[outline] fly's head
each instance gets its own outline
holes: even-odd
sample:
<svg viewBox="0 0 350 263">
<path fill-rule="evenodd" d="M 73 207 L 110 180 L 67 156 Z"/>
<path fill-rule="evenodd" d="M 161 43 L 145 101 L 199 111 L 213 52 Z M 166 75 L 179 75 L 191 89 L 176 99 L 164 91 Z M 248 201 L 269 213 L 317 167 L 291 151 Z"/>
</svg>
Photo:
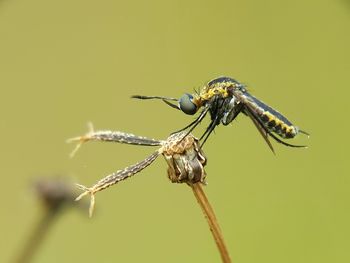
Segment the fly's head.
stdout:
<svg viewBox="0 0 350 263">
<path fill-rule="evenodd" d="M 232 96 L 232 90 L 237 89 L 244 90 L 244 85 L 233 79 L 228 77 L 220 77 L 210 81 L 201 91 L 199 95 L 193 95 L 186 93 L 179 99 L 178 104 L 179 109 L 188 115 L 192 115 L 196 113 L 200 107 L 207 103 L 211 103 L 214 100 L 227 98 Z"/>
<path fill-rule="evenodd" d="M 179 100 L 179 106 L 180 110 L 189 115 L 193 115 L 197 112 L 201 105 L 199 98 L 196 96 L 190 95 L 192 94 L 185 93 Z"/>
</svg>

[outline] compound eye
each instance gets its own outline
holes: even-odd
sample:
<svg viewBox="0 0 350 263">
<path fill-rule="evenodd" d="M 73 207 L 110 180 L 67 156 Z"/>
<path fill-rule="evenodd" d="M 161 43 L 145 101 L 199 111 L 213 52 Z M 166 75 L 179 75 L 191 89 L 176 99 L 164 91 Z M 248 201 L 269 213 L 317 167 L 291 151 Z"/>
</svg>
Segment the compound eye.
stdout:
<svg viewBox="0 0 350 263">
<path fill-rule="evenodd" d="M 198 109 L 196 104 L 193 101 L 193 96 L 189 94 L 185 93 L 180 99 L 179 102 L 179 106 L 181 110 L 185 113 L 189 115 L 192 115 L 196 113 Z"/>
</svg>

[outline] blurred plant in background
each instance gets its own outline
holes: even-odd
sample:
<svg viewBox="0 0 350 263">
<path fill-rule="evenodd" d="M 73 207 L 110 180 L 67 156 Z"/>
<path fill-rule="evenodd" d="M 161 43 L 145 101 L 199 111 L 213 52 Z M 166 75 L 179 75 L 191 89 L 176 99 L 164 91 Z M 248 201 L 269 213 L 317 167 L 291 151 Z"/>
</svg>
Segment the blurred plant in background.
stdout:
<svg viewBox="0 0 350 263">
<path fill-rule="evenodd" d="M 46 177 L 37 179 L 33 185 L 33 188 L 38 200 L 41 204 L 42 208 L 36 224 L 34 225 L 31 233 L 23 247 L 16 255 L 17 259 L 13 262 L 19 263 L 32 262 L 35 255 L 40 248 L 40 245 L 44 242 L 45 238 L 48 234 L 50 229 L 61 214 L 64 214 L 68 210 L 72 208 L 78 208 L 83 210 L 87 210 L 87 203 L 84 202 L 80 203 L 75 202 L 75 200 L 77 193 L 73 183 L 67 178 L 60 176 L 55 177 Z"/>
</svg>

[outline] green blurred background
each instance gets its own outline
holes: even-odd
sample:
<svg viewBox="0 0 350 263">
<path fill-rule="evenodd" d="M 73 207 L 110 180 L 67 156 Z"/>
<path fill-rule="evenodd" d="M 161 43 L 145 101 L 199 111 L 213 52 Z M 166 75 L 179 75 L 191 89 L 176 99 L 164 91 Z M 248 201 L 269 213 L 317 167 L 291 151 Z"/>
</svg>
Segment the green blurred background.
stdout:
<svg viewBox="0 0 350 263">
<path fill-rule="evenodd" d="M 58 174 L 70 176 L 74 181 L 89 185 L 106 175 L 142 159 L 154 149 L 125 145 L 94 143 L 84 145 L 73 160 L 67 156 L 74 146 L 65 143 L 65 139 L 86 133 L 86 123 L 91 120 L 97 129 L 121 130 L 160 139 L 189 123 L 193 119 L 157 101 L 136 101 L 129 98 L 133 94 L 179 96 L 203 85 L 206 81 L 221 75 L 231 76 L 248 85 L 251 93 L 282 112 L 295 124 L 313 135 L 308 139 L 302 135 L 291 141 L 296 144 L 309 144 L 309 149 L 293 149 L 275 143 L 276 157 L 272 154 L 249 119 L 242 115 L 230 127 L 219 126 L 206 144 L 205 151 L 209 159 L 206 192 L 215 209 L 234 262 L 350 262 L 349 170 L 346 161 L 349 144 L 348 133 L 350 127 L 348 113 L 350 54 L 350 1 L 279 1 L 275 0 L 261 1 L 66 1 L 17 1 L 5 0 L 0 2 L 0 83 L 1 173 L 0 262 L 9 262 L 19 250 L 39 216 L 40 208 L 29 186 L 34 177 Z M 160 158 L 154 164 L 135 177 L 97 195 L 97 208 L 93 219 L 88 219 L 87 214 L 72 210 L 59 218 L 33 262 L 219 262 L 220 258 L 201 212 L 188 186 L 168 183 L 165 161 Z M 198 137 L 207 126 L 207 119 L 195 132 Z"/>
</svg>

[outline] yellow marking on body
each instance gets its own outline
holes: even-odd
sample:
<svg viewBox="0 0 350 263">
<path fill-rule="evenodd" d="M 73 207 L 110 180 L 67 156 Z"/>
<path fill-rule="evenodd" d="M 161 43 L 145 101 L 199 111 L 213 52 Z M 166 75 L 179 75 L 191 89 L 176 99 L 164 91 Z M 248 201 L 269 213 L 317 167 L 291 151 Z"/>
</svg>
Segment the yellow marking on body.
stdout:
<svg viewBox="0 0 350 263">
<path fill-rule="evenodd" d="M 279 134 L 290 135 L 288 134 L 295 135 L 296 133 L 296 131 L 294 126 L 291 126 L 287 124 L 278 118 L 274 115 L 267 111 L 266 111 L 262 113 L 264 114 L 263 115 L 267 116 L 269 120 L 268 121 L 266 124 L 268 127 L 268 123 L 272 121 L 276 121 L 275 122 L 274 128 L 275 127 L 279 125 L 281 126 L 281 131 L 275 131 L 281 133 Z M 284 130 L 285 128 L 285 132 Z"/>
<path fill-rule="evenodd" d="M 275 126 L 279 125 L 280 123 L 282 127 L 284 125 L 286 124 L 283 122 L 274 115 L 267 111 L 264 111 L 263 114 L 269 118 L 269 121 L 267 122 L 272 122 L 270 121 L 274 120 L 276 124 Z"/>
<path fill-rule="evenodd" d="M 193 95 L 193 101 L 192 101 L 197 107 L 197 109 L 201 107 L 203 104 L 204 100 L 202 100 L 202 98 L 196 94 L 197 95 Z"/>
<path fill-rule="evenodd" d="M 295 135 L 296 133 L 295 128 L 294 126 L 290 126 L 284 123 L 282 123 L 282 132 L 285 127 L 285 132 L 282 133 L 289 134 L 293 134 Z"/>
<path fill-rule="evenodd" d="M 294 128 L 293 130 L 294 126 L 293 128 L 287 125 L 283 125 L 286 127 L 286 133 L 290 134 L 291 133 L 295 133 L 293 132 Z"/>
<path fill-rule="evenodd" d="M 208 100 L 212 98 L 214 96 L 218 94 L 221 94 L 224 98 L 228 97 L 228 93 L 226 87 L 213 87 L 215 88 L 204 89 L 199 95 L 202 100 Z"/>
<path fill-rule="evenodd" d="M 221 94 L 223 98 L 225 98 L 229 96 L 229 94 L 227 90 L 229 87 L 233 88 L 236 84 L 232 82 L 219 82 L 221 83 L 217 83 L 209 87 L 210 86 L 205 86 L 201 91 L 199 95 L 195 96 L 194 101 L 194 103 L 198 106 L 202 106 L 203 102 L 210 100 L 213 96 L 220 94 Z"/>
</svg>

